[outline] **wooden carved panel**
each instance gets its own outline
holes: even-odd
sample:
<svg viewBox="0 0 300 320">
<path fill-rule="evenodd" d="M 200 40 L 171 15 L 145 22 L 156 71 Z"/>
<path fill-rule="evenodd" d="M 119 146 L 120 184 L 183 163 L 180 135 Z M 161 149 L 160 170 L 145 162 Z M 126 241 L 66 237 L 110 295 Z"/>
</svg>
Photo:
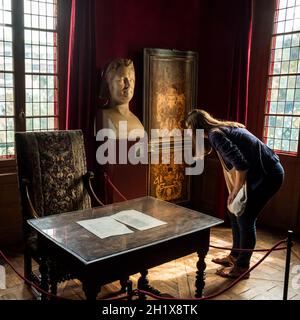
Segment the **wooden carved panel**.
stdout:
<svg viewBox="0 0 300 320">
<path fill-rule="evenodd" d="M 172 135 L 172 130 L 177 129 L 181 136 L 185 127 L 185 119 L 189 111 L 196 106 L 197 86 L 197 74 L 198 56 L 196 52 L 159 49 L 144 49 L 144 125 L 149 137 L 149 150 L 157 149 L 160 154 L 160 159 L 162 159 L 166 150 L 164 146 L 164 139 L 170 140 L 171 146 L 170 151 L 170 159 L 169 163 L 152 164 L 150 160 L 148 176 L 148 195 L 150 195 L 168 201 L 181 202 L 190 200 L 190 177 L 185 175 L 185 165 L 174 163 L 175 149 L 182 153 L 183 151 L 183 145 L 178 146 L 176 138 Z M 151 129 L 158 129 L 162 130 L 160 140 L 151 139 Z"/>
</svg>

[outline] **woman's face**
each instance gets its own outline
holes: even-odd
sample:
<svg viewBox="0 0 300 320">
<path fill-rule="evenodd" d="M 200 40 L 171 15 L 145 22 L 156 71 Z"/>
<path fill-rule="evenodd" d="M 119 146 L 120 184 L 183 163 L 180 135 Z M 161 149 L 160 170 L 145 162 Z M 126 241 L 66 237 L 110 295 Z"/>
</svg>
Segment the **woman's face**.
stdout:
<svg viewBox="0 0 300 320">
<path fill-rule="evenodd" d="M 186 122 L 186 128 L 191 130 L 186 131 L 188 132 L 186 133 L 190 136 L 194 135 L 193 134 L 193 130 L 192 125 Z M 204 137 L 207 138 L 208 136 L 208 134 L 206 130 L 204 130 Z M 202 129 L 200 128 L 199 128 L 197 129 Z"/>
<path fill-rule="evenodd" d="M 133 67 L 129 67 L 124 66 L 120 67 L 119 67 L 117 71 L 110 78 L 108 82 L 108 85 L 111 97 L 111 100 L 113 103 L 122 104 L 128 103 L 132 98 L 133 97 L 135 81 L 135 76 Z"/>
<path fill-rule="evenodd" d="M 188 130 L 186 132 L 187 135 L 191 137 L 192 137 L 193 133 L 192 128 L 190 124 L 186 122 L 186 127 Z"/>
</svg>

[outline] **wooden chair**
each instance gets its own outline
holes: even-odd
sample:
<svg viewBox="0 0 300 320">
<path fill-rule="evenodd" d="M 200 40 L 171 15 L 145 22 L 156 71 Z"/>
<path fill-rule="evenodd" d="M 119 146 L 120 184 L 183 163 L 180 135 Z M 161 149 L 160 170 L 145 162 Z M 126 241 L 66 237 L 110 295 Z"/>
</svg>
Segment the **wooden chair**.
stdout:
<svg viewBox="0 0 300 320">
<path fill-rule="evenodd" d="M 48 279 L 40 279 L 40 277 L 35 276 L 32 270 L 32 258 L 38 263 L 41 272 L 41 253 L 38 246 L 37 235 L 28 229 L 26 219 L 35 218 L 67 212 L 91 208 L 91 199 L 92 197 L 99 206 L 103 205 L 96 195 L 91 184 L 93 173 L 87 171 L 86 160 L 82 130 L 71 130 L 69 131 L 29 132 L 19 132 L 15 133 L 19 188 L 21 196 L 21 203 L 24 229 L 24 274 L 27 279 L 40 285 L 43 280 L 43 286 L 53 294 L 57 293 L 57 283 L 66 280 L 71 279 L 72 275 L 62 266 L 58 265 L 55 261 L 51 259 L 47 261 Z M 121 283 L 124 292 L 127 278 Z M 50 275 L 55 272 L 55 277 Z"/>
</svg>

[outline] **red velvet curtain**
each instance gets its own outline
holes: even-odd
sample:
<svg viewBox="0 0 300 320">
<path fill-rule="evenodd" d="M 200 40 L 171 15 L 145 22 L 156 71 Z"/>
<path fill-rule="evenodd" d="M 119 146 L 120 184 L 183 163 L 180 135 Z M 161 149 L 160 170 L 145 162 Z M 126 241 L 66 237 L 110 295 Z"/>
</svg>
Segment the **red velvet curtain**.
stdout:
<svg viewBox="0 0 300 320">
<path fill-rule="evenodd" d="M 228 87 L 228 101 L 226 113 L 226 119 L 228 119 L 240 122 L 247 126 L 248 110 L 248 97 L 249 83 L 250 61 L 252 30 L 253 6 L 253 0 L 244 0 L 242 1 L 238 1 L 237 6 L 239 13 L 235 16 L 236 20 L 236 32 L 233 36 L 234 42 L 233 40 L 231 69 L 231 81 L 224 85 Z M 223 176 L 223 172 L 220 173 L 222 181 L 220 185 L 218 201 L 217 213 L 220 218 L 225 218 L 225 215 L 227 203 L 227 194 L 225 182 Z"/>
<path fill-rule="evenodd" d="M 95 57 L 96 53 L 95 46 L 95 0 L 90 0 L 86 1 L 80 0 L 72 0 L 70 28 L 69 43 L 68 68 L 67 96 L 66 99 L 66 129 L 82 129 L 85 139 L 88 167 L 92 168 L 95 156 L 94 120 L 96 104 L 96 63 Z"/>
<path fill-rule="evenodd" d="M 226 1 L 216 0 L 204 0 L 202 10 L 204 10 L 200 27 L 201 33 L 199 49 L 199 87 L 198 106 L 206 109 L 216 117 L 223 119 L 239 121 L 245 123 L 247 119 L 248 91 L 249 68 L 252 27 L 252 10 L 253 2 L 258 0 L 230 0 Z"/>
<path fill-rule="evenodd" d="M 232 55 L 232 72 L 231 77 L 232 81 L 227 84 L 229 92 L 226 119 L 237 121 L 247 125 L 248 111 L 248 97 L 249 83 L 250 61 L 252 30 L 253 6 L 253 0 L 245 0 L 239 1 L 240 9 L 237 18 L 236 33 L 234 36 Z M 223 177 L 223 171 L 222 174 L 222 184 L 220 185 L 219 196 L 219 204 L 217 209 L 219 217 L 224 218 L 227 204 L 227 197 L 226 186 Z"/>
<path fill-rule="evenodd" d="M 199 98 L 198 107 L 205 109 L 217 118 L 229 120 L 238 121 L 247 125 L 248 109 L 248 97 L 250 57 L 253 11 L 253 2 L 256 0 L 232 0 L 226 1 L 213 0 L 206 1 L 204 6 L 205 14 L 201 24 L 201 29 L 204 30 L 202 39 L 203 49 L 199 51 Z M 218 183 L 216 213 L 217 217 L 224 218 L 226 210 L 227 193 L 223 173 L 220 166 Z M 208 175 L 211 173 L 203 172 Z"/>
<path fill-rule="evenodd" d="M 250 54 L 252 34 L 253 0 L 243 0 L 243 7 L 238 16 L 237 27 L 237 31 L 235 37 L 232 59 L 232 81 L 229 87 L 231 86 L 227 114 L 227 119 L 232 119 L 247 125 L 248 103 L 249 76 L 250 64 Z"/>
</svg>

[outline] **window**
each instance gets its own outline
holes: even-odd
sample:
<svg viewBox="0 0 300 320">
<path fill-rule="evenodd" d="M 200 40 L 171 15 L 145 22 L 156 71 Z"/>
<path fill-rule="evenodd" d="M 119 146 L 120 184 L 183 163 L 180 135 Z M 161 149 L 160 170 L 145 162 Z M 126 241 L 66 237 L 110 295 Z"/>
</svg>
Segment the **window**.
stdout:
<svg viewBox="0 0 300 320">
<path fill-rule="evenodd" d="M 274 21 L 274 32 L 272 37 L 271 52 L 268 80 L 268 87 L 265 112 L 264 141 L 269 147 L 279 152 L 295 155 L 298 153 L 300 118 L 300 58 L 299 54 L 300 30 L 300 0 L 278 0 Z"/>
<path fill-rule="evenodd" d="M 58 128 L 58 110 L 57 95 L 58 81 L 57 58 L 57 0 L 0 0 L 0 159 L 14 157 L 14 131 L 30 131 L 53 130 Z"/>
</svg>

